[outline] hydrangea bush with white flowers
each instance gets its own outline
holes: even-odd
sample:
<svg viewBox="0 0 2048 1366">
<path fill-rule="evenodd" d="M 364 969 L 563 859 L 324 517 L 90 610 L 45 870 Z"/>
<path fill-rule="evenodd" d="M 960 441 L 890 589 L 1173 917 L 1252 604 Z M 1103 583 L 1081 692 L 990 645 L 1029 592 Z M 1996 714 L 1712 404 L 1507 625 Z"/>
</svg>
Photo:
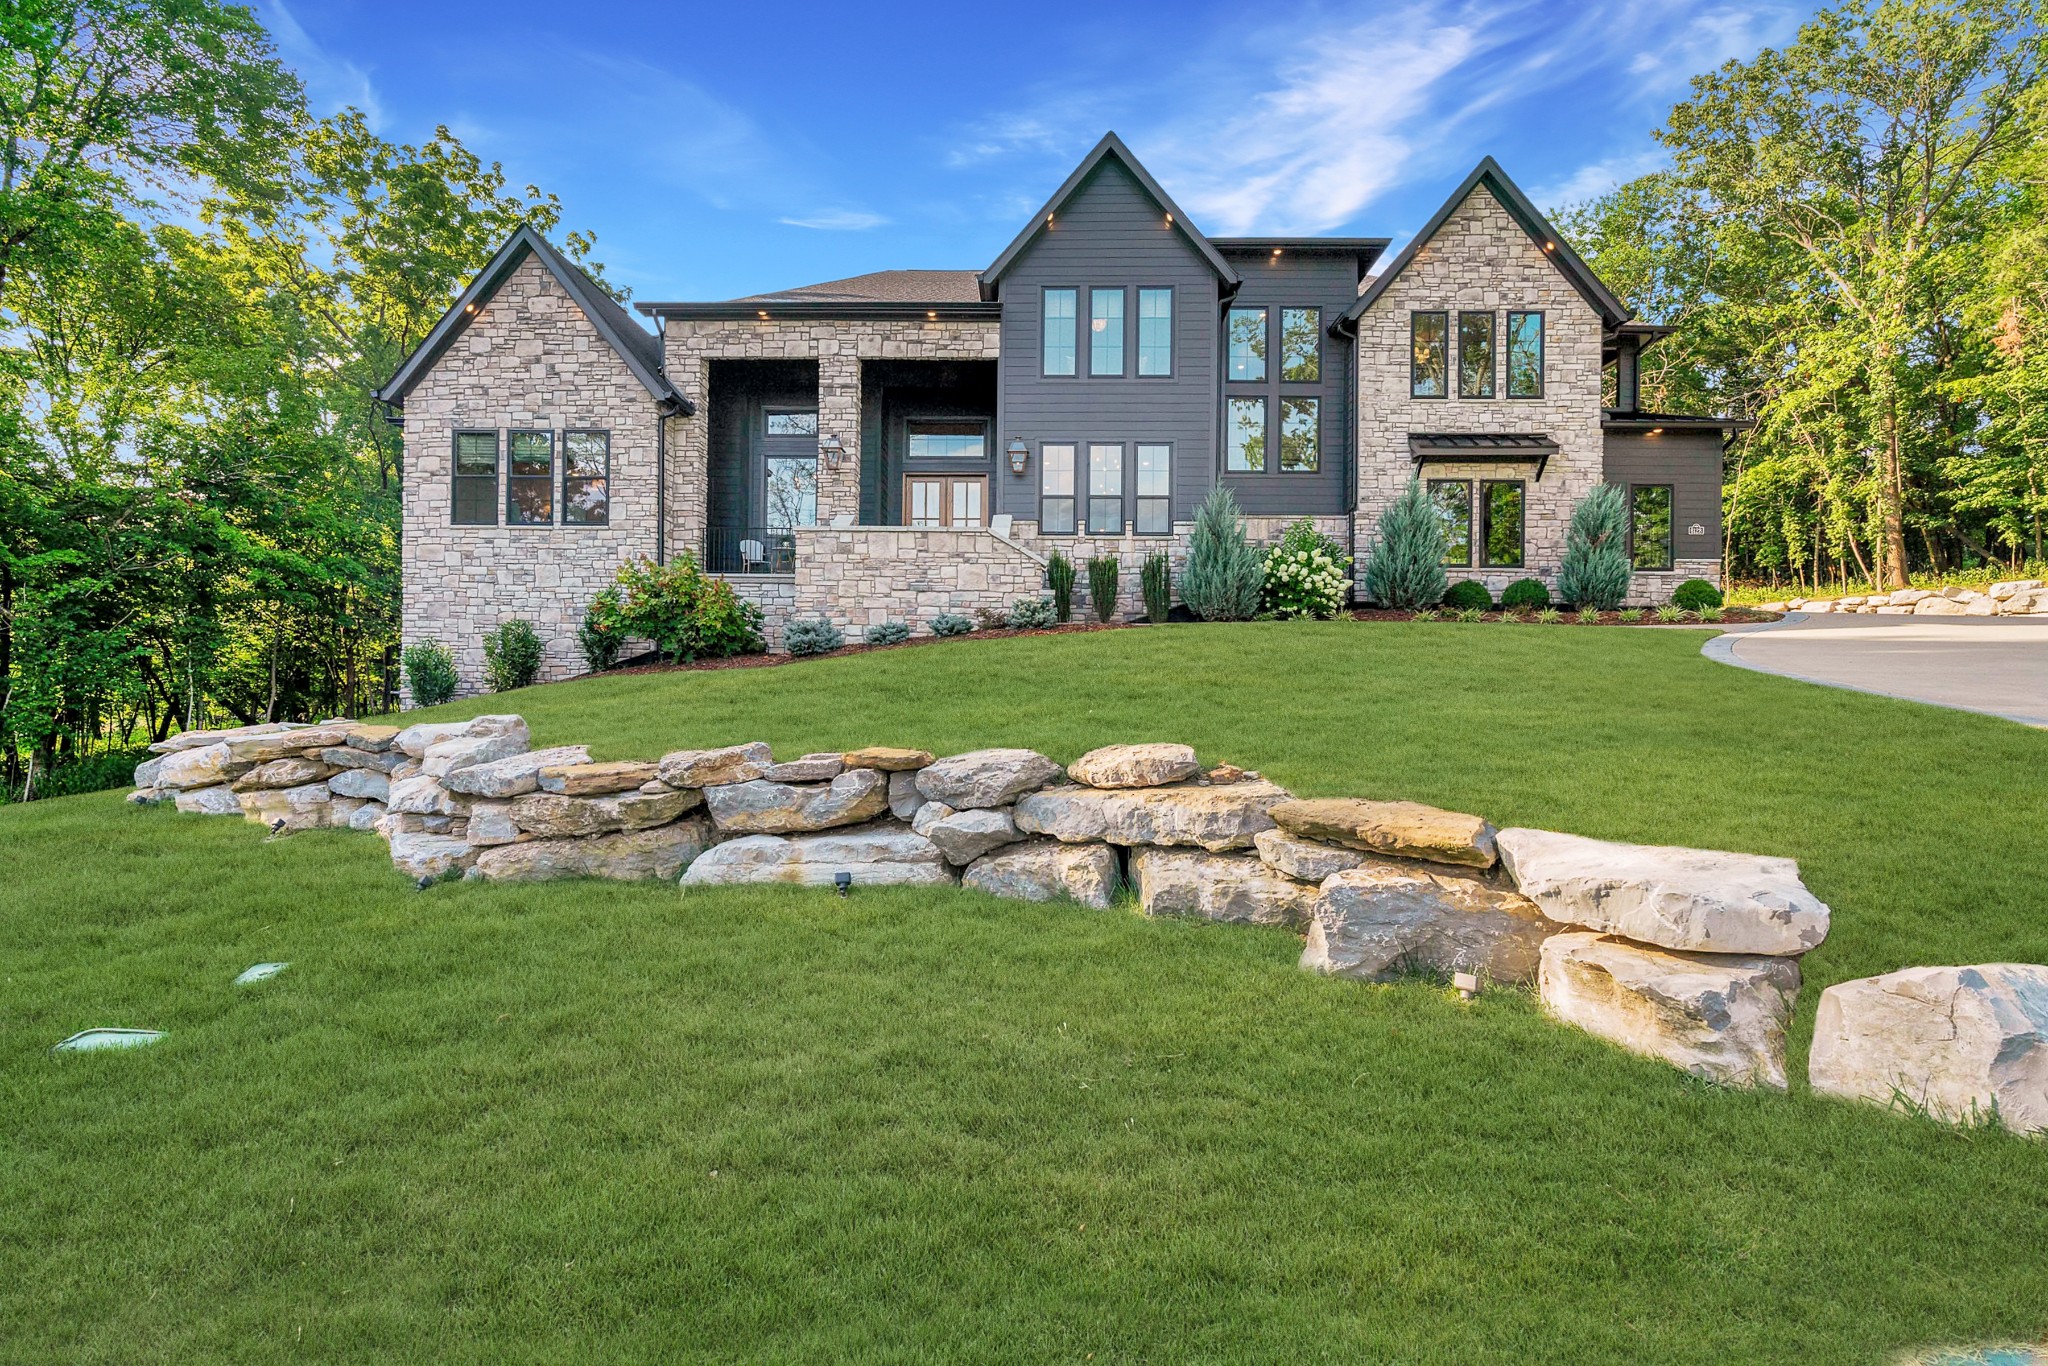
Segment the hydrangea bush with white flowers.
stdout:
<svg viewBox="0 0 2048 1366">
<path fill-rule="evenodd" d="M 1348 571 L 1352 563 L 1334 540 L 1320 532 L 1305 518 L 1291 525 L 1267 555 L 1264 592 L 1266 610 L 1279 616 L 1323 619 L 1335 616 L 1343 607 L 1350 589 Z"/>
</svg>

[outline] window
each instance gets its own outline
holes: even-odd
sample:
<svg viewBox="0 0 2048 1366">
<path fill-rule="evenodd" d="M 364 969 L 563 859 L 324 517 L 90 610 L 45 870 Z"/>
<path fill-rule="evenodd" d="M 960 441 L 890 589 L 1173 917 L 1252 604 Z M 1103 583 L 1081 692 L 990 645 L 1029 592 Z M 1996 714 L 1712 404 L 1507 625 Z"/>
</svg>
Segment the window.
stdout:
<svg viewBox="0 0 2048 1366">
<path fill-rule="evenodd" d="M 1229 398 L 1227 402 L 1226 438 L 1227 442 L 1226 470 L 1234 472 L 1261 472 L 1266 468 L 1265 454 L 1266 402 L 1263 398 Z"/>
<path fill-rule="evenodd" d="M 1228 357 L 1227 379 L 1234 382 L 1263 382 L 1266 378 L 1266 310 L 1262 308 L 1232 308 L 1227 313 Z"/>
<path fill-rule="evenodd" d="M 1510 312 L 1507 316 L 1507 396 L 1511 398 L 1541 398 L 1544 391 L 1544 315 L 1540 312 Z"/>
<path fill-rule="evenodd" d="M 1443 398 L 1447 396 L 1446 352 L 1447 346 L 1448 313 L 1440 312 L 1416 312 L 1411 314 L 1411 394 L 1417 398 Z"/>
<path fill-rule="evenodd" d="M 1173 290 L 1169 288 L 1148 288 L 1138 290 L 1139 329 L 1138 334 L 1138 375 L 1143 376 L 1170 376 L 1173 372 L 1172 346 L 1173 336 Z"/>
<path fill-rule="evenodd" d="M 1091 291 L 1090 373 L 1094 376 L 1122 376 L 1124 372 L 1125 290 L 1118 289 L 1095 289 Z"/>
<path fill-rule="evenodd" d="M 1458 314 L 1458 394 L 1461 399 L 1489 399 L 1495 396 L 1494 317 L 1492 313 L 1462 313 Z"/>
<path fill-rule="evenodd" d="M 498 437 L 497 431 L 465 431 L 455 433 L 451 522 L 456 525 L 497 525 Z"/>
<path fill-rule="evenodd" d="M 1312 308 L 1289 308 L 1281 310 L 1281 379 L 1288 382 L 1319 382 L 1320 330 L 1320 310 Z"/>
<path fill-rule="evenodd" d="M 1517 568 L 1523 565 L 1523 518 L 1524 496 L 1523 484 L 1518 481 L 1484 481 L 1481 485 L 1481 496 L 1483 564 L 1489 567 Z"/>
<path fill-rule="evenodd" d="M 1088 530 L 1091 535 L 1122 535 L 1124 530 L 1123 483 L 1123 446 L 1119 444 L 1090 444 L 1089 449 L 1089 477 Z"/>
<path fill-rule="evenodd" d="M 553 523 L 554 469 L 554 435 L 552 431 L 515 431 L 508 434 L 508 485 L 507 524 L 512 525 L 547 525 Z"/>
<path fill-rule="evenodd" d="M 1674 565 L 1672 508 L 1673 486 L 1631 486 L 1629 490 L 1630 532 L 1630 550 L 1633 567 L 1638 570 L 1670 570 Z"/>
<path fill-rule="evenodd" d="M 906 424 L 907 458 L 914 462 L 942 460 L 966 460 L 978 461 L 986 459 L 986 426 L 979 421 L 914 421 Z"/>
<path fill-rule="evenodd" d="M 1171 446 L 1164 444 L 1138 444 L 1136 448 L 1136 508 L 1135 531 L 1140 534 L 1171 534 Z"/>
<path fill-rule="evenodd" d="M 1071 535 L 1076 531 L 1075 502 L 1075 446 L 1071 444 L 1046 444 L 1041 447 L 1041 492 L 1040 533 Z"/>
<path fill-rule="evenodd" d="M 766 461 L 765 503 L 767 529 L 783 533 L 797 527 L 816 525 L 817 501 L 817 460 L 812 458 L 770 456 Z"/>
<path fill-rule="evenodd" d="M 984 523 L 983 510 L 987 482 L 982 476 L 908 475 L 904 480 L 906 523 L 914 527 L 941 528 L 981 527 Z"/>
<path fill-rule="evenodd" d="M 1447 566 L 1470 566 L 1472 562 L 1471 514 L 1472 510 L 1472 485 L 1467 481 L 1433 480 L 1428 483 L 1428 496 L 1433 507 L 1443 524 L 1446 546 L 1442 563 Z"/>
<path fill-rule="evenodd" d="M 1072 376 L 1076 374 L 1076 322 L 1077 290 L 1069 288 L 1061 289 L 1046 289 L 1043 294 L 1043 373 L 1048 376 Z"/>
<path fill-rule="evenodd" d="M 562 521 L 569 525 L 604 526 L 609 522 L 609 431 L 571 430 L 564 433 L 563 454 Z"/>
<path fill-rule="evenodd" d="M 1280 467 L 1283 472 L 1316 472 L 1319 468 L 1319 399 L 1287 397 L 1281 400 Z"/>
<path fill-rule="evenodd" d="M 815 437 L 818 433 L 818 417 L 815 410 L 787 411 L 771 411 L 765 413 L 765 434 L 769 436 L 799 437 L 804 436 Z"/>
</svg>

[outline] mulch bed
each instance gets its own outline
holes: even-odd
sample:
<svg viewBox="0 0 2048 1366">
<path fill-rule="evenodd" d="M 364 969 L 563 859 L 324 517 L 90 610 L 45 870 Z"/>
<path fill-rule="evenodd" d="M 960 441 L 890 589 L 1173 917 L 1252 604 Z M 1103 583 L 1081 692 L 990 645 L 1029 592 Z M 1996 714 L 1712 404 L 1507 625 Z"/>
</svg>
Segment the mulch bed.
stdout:
<svg viewBox="0 0 2048 1366">
<path fill-rule="evenodd" d="M 1552 623 L 1538 623 L 1531 612 L 1514 618 L 1521 623 L 1566 626 L 1662 625 L 1717 626 L 1756 624 L 1780 620 L 1783 614 L 1763 612 L 1751 608 L 1727 607 L 1719 622 L 1702 622 L 1692 618 L 1676 623 L 1661 623 L 1649 610 L 1636 622 L 1624 623 L 1615 612 L 1602 613 L 1598 622 L 1581 622 L 1575 611 L 1564 609 L 1562 620 Z M 1402 622 L 1414 620 L 1416 613 L 1409 611 L 1368 608 L 1355 609 L 1348 614 L 1352 620 Z M 1489 611 L 1481 620 L 1488 622 L 1500 622 L 1505 614 Z M 1450 621 L 1455 618 L 1449 610 L 1440 610 L 1436 621 Z"/>
</svg>

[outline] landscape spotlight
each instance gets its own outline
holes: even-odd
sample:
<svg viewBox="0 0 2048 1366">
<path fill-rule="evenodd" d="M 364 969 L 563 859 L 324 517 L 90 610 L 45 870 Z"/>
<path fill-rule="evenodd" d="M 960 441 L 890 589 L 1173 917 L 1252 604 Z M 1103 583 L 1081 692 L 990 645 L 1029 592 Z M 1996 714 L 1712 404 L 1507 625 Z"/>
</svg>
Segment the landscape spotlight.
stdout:
<svg viewBox="0 0 2048 1366">
<path fill-rule="evenodd" d="M 847 896 L 852 882 L 852 873 L 844 871 L 834 874 L 834 884 L 837 894 L 843 898 Z"/>
</svg>

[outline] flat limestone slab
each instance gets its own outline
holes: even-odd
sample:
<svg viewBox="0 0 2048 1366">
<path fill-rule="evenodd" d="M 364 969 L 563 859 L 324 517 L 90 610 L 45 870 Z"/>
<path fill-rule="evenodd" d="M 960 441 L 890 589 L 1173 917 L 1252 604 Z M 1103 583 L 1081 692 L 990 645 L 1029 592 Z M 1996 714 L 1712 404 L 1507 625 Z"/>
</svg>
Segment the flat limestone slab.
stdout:
<svg viewBox="0 0 2048 1366">
<path fill-rule="evenodd" d="M 859 769 L 844 772 L 827 784 L 814 786 L 777 783 L 762 779 L 705 788 L 702 792 L 712 818 L 721 832 L 737 834 L 781 834 L 814 831 L 869 821 L 888 812 L 887 775 L 879 770 Z"/>
<path fill-rule="evenodd" d="M 1005 806 L 1024 793 L 1034 791 L 1061 777 L 1061 767 L 1042 754 L 1027 749 L 989 748 L 940 759 L 919 771 L 915 781 L 919 792 L 928 800 L 942 802 L 957 810 Z"/>
<path fill-rule="evenodd" d="M 1469 877 L 1435 873 L 1423 864 L 1373 858 L 1360 867 L 1335 872 L 1320 885 L 1301 965 L 1306 970 L 1376 982 L 1396 980 L 1406 971 L 1421 970 L 1445 975 L 1466 972 L 1491 982 L 1518 984 L 1536 981 L 1543 943 L 1563 928 L 1543 915 L 1533 902 L 1515 893 L 1489 887 Z"/>
<path fill-rule="evenodd" d="M 461 768 L 444 775 L 442 784 L 454 792 L 492 798 L 514 797 L 539 790 L 539 773 L 550 766 L 587 764 L 590 760 L 587 747 L 578 745 L 546 748 Z"/>
<path fill-rule="evenodd" d="M 673 791 L 660 794 L 632 793 L 608 796 L 578 797 L 541 792 L 523 795 L 512 800 L 511 818 L 522 832 L 546 838 L 568 838 L 607 834 L 619 830 L 635 830 L 664 825 L 702 803 L 702 797 L 695 791 Z"/>
<path fill-rule="evenodd" d="M 1661 1059 L 1692 1074 L 1725 1084 L 1786 1090 L 1786 1031 L 1801 981 L 1797 962 L 1787 957 L 1674 953 L 1591 933 L 1555 934 L 1543 944 L 1540 977 L 1541 1002 L 1552 1016 L 1644 1056 Z"/>
<path fill-rule="evenodd" d="M 660 827 L 590 838 L 548 839 L 494 845 L 482 851 L 469 873 L 480 880 L 527 882 L 583 877 L 617 880 L 673 880 L 712 843 L 711 824 L 701 815 L 693 815 Z"/>
<path fill-rule="evenodd" d="M 1520 890 L 1555 920 L 1677 951 L 1795 956 L 1820 945 L 1828 932 L 1830 912 L 1801 882 L 1796 862 L 1787 858 L 1674 847 L 1624 844 L 1559 833 L 1515 828 L 1498 833 L 1502 861 Z"/>
<path fill-rule="evenodd" d="M 1304 839 L 1277 828 L 1260 832 L 1254 836 L 1254 843 L 1262 859 L 1277 871 L 1289 877 L 1319 885 L 1332 874 L 1362 865 L 1370 858 L 1363 852 Z"/>
<path fill-rule="evenodd" d="M 538 771 L 539 790 L 562 795 L 604 795 L 637 790 L 657 777 L 657 765 L 650 762 L 628 761 L 607 761 L 547 765 Z"/>
<path fill-rule="evenodd" d="M 870 746 L 857 750 L 844 752 L 840 757 L 846 768 L 870 768 L 891 772 L 912 772 L 932 764 L 934 757 L 930 751 L 884 746 Z"/>
<path fill-rule="evenodd" d="M 956 866 L 965 866 L 995 849 L 1024 838 L 1016 828 L 1011 812 L 1006 809 L 979 809 L 956 811 L 941 802 L 924 803 L 913 819 L 912 831 L 934 842 L 948 862 Z"/>
<path fill-rule="evenodd" d="M 763 742 L 748 743 L 711 749 L 674 751 L 662 756 L 657 765 L 660 781 L 677 788 L 693 788 L 744 783 L 761 778 L 773 764 L 771 747 Z"/>
<path fill-rule="evenodd" d="M 1919 1109 L 1948 1122 L 1970 1122 L 1995 1116 L 2006 1129 L 2023 1134 L 2048 1130 L 2048 966 L 1995 963 L 1960 967 L 1918 967 L 1837 984 L 1821 993 L 1809 1066 L 1809 1081 L 1817 1093 Z"/>
<path fill-rule="evenodd" d="M 1143 848 L 1134 850 L 1130 858 L 1131 876 L 1144 915 L 1190 917 L 1230 923 L 1296 927 L 1306 922 L 1317 895 L 1316 887 L 1278 874 L 1255 855 L 1176 848 Z"/>
<path fill-rule="evenodd" d="M 1120 880 L 1116 850 L 1105 844 L 1071 845 L 1048 839 L 1007 846 L 977 860 L 962 874 L 962 885 L 994 896 L 1036 903 L 1067 899 L 1095 909 L 1106 909 L 1111 903 Z"/>
<path fill-rule="evenodd" d="M 174 798 L 177 811 L 191 814 L 242 816 L 243 810 L 238 796 L 231 787 L 223 786 L 178 790 Z"/>
<path fill-rule="evenodd" d="M 1099 789 L 1069 784 L 1024 796 L 1015 804 L 1015 820 L 1020 831 L 1047 835 L 1071 843 L 1104 842 L 1122 845 L 1191 846 L 1218 852 L 1250 848 L 1257 832 L 1274 827 L 1268 810 L 1290 799 L 1290 794 L 1273 783 L 1260 780 L 1226 784 L 1134 789 Z"/>
<path fill-rule="evenodd" d="M 1103 746 L 1091 751 L 1067 767 L 1068 776 L 1073 782 L 1100 788 L 1129 788 L 1162 786 L 1182 783 L 1200 776 L 1202 770 L 1193 747 L 1176 743 L 1140 743 Z"/>
<path fill-rule="evenodd" d="M 1336 798 L 1289 801 L 1272 809 L 1273 822 L 1295 836 L 1375 853 L 1485 869 L 1496 862 L 1493 827 L 1481 818 L 1413 802 Z"/>
<path fill-rule="evenodd" d="M 718 844 L 697 857 L 681 877 L 682 887 L 774 883 L 832 887 L 838 874 L 848 873 L 853 888 L 878 885 L 952 885 L 956 877 L 932 842 L 896 826 L 878 825 L 823 833 L 788 836 L 764 834 L 750 835 Z"/>
</svg>

